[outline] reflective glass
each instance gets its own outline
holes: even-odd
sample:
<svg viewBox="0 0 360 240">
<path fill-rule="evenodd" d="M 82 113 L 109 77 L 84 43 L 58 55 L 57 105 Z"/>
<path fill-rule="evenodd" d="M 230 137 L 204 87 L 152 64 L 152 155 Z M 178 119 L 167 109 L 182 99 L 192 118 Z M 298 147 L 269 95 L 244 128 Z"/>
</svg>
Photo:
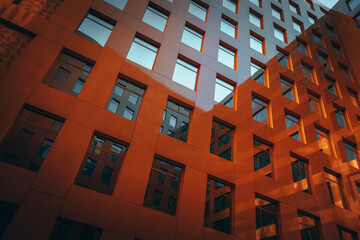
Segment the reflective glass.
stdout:
<svg viewBox="0 0 360 240">
<path fill-rule="evenodd" d="M 293 26 L 295 30 L 301 33 L 302 33 L 302 28 L 300 24 L 294 21 L 293 22 Z"/>
<path fill-rule="evenodd" d="M 235 56 L 236 56 L 235 52 L 228 48 L 222 45 L 219 45 L 218 54 L 218 61 L 222 63 L 231 68 L 235 69 Z"/>
<path fill-rule="evenodd" d="M 196 85 L 198 67 L 196 67 L 192 65 L 185 61 L 178 58 L 176 63 L 172 80 L 180 84 L 193 90 L 195 90 L 195 83 Z"/>
<path fill-rule="evenodd" d="M 260 28 L 262 27 L 261 24 L 261 18 L 258 16 L 250 12 L 249 17 L 249 19 L 250 23 L 251 23 Z"/>
<path fill-rule="evenodd" d="M 157 55 L 158 47 L 153 45 L 146 41 L 145 41 L 138 37 L 135 37 L 131 46 L 128 53 L 126 58 L 130 60 L 151 70 L 153 67 L 156 56 Z"/>
<path fill-rule="evenodd" d="M 155 8 L 151 6 L 148 6 L 144 14 L 142 21 L 148 24 L 161 31 L 164 31 L 165 28 L 167 23 L 168 17 L 168 15 Z"/>
<path fill-rule="evenodd" d="M 120 9 L 121 10 L 123 10 L 128 0 L 103 0 L 106 2 Z"/>
<path fill-rule="evenodd" d="M 199 51 L 201 51 L 203 38 L 203 34 L 193 29 L 188 26 L 185 26 L 182 37 L 181 41 L 186 44 L 195 49 Z"/>
<path fill-rule="evenodd" d="M 220 27 L 221 31 L 225 33 L 234 38 L 235 38 L 236 34 L 236 25 L 233 23 L 223 18 L 221 20 L 221 25 Z"/>
<path fill-rule="evenodd" d="M 90 40 L 102 46 L 104 46 L 111 33 L 114 26 L 114 25 L 111 24 L 90 13 L 89 12 L 80 25 L 76 30 L 84 34 L 89 37 Z"/>
<path fill-rule="evenodd" d="M 277 19 L 282 21 L 282 16 L 280 11 L 276 9 L 272 8 L 271 10 L 272 14 L 273 17 L 277 18 Z"/>
<path fill-rule="evenodd" d="M 261 53 L 263 53 L 263 40 L 260 39 L 252 35 L 250 35 L 250 47 L 255 50 Z"/>
<path fill-rule="evenodd" d="M 204 21 L 206 21 L 207 12 L 207 8 L 206 8 L 198 3 L 192 0 L 191 1 L 189 7 L 189 8 L 188 12 L 199 18 Z"/>
<path fill-rule="evenodd" d="M 237 3 L 235 1 L 231 0 L 223 0 L 223 6 L 233 12 L 236 13 Z"/>
<path fill-rule="evenodd" d="M 279 39 L 280 41 L 285 42 L 285 39 L 284 32 L 275 27 L 274 30 L 274 34 L 275 38 Z"/>
<path fill-rule="evenodd" d="M 216 78 L 215 93 L 215 98 L 214 96 L 215 101 L 231 108 L 233 107 L 233 94 L 234 86 L 233 86 L 222 80 L 218 78 Z"/>
</svg>

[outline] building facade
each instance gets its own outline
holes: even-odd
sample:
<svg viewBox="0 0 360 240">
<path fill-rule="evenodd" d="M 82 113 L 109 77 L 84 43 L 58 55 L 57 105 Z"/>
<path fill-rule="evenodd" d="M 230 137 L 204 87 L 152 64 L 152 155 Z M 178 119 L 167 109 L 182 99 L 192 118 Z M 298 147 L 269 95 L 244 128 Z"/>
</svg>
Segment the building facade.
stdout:
<svg viewBox="0 0 360 240">
<path fill-rule="evenodd" d="M 360 140 L 359 29 L 354 21 L 358 15 L 325 9 L 310 0 L 168 0 L 45 0 L 3 0 L 0 7 L 0 239 L 78 239 L 125 240 L 256 239 L 352 239 L 359 239 L 360 225 L 360 160 L 358 144 Z M 337 6 L 347 4 L 353 13 L 359 7 L 354 0 L 340 2 Z"/>
</svg>

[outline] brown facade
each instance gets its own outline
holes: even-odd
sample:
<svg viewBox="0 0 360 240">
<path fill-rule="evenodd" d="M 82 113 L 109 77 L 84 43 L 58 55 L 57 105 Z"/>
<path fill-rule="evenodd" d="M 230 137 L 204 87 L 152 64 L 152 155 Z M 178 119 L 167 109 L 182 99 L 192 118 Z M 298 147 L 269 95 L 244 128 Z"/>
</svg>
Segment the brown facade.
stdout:
<svg viewBox="0 0 360 240">
<path fill-rule="evenodd" d="M 204 21 L 188 12 L 191 0 L 155 0 L 149 5 L 158 9 L 167 19 L 163 32 L 142 21 L 148 0 L 128 0 L 123 11 L 102 0 L 78 0 L 16 1 L 4 0 L 0 5 L 0 210 L 4 217 L 0 229 L 3 239 L 144 239 L 188 240 L 193 239 L 325 239 L 358 239 L 360 230 L 360 173 L 359 168 L 360 120 L 359 95 L 360 67 L 359 31 L 351 17 L 332 11 L 318 20 L 298 37 L 290 29 L 294 15 L 289 9 L 289 1 L 261 1 L 260 7 L 245 0 L 236 1 L 237 9 L 234 14 L 217 1 L 194 1 L 207 10 Z M 94 39 L 77 34 L 90 9 L 91 14 L 102 19 L 104 25 L 111 33 L 104 47 Z M 129 52 L 136 37 L 156 53 L 151 67 L 129 60 Z M 178 59 L 189 64 L 188 68 L 196 73 L 194 90 L 173 81 L 174 69 L 178 67 Z M 184 26 L 189 26 L 203 36 L 199 52 L 181 42 Z M 214 101 L 217 77 L 235 88 L 224 100 L 227 104 L 232 96 L 233 102 L 226 106 Z M 308 10 L 311 16 L 319 16 L 320 8 L 310 1 L 291 1 L 301 12 L 300 24 Z M 237 23 L 234 39 L 220 31 L 220 19 L 231 19 Z M 234 55 L 233 68 L 218 58 L 219 44 Z M 262 38 L 263 54 L 249 48 L 250 33 Z M 261 27 L 248 26 L 249 12 L 256 12 L 262 16 Z M 284 22 L 268 16 L 272 4 L 283 11 Z M 273 37 L 273 27 L 283 30 L 287 45 Z M 265 70 L 251 74 L 251 63 L 255 63 Z"/>
</svg>

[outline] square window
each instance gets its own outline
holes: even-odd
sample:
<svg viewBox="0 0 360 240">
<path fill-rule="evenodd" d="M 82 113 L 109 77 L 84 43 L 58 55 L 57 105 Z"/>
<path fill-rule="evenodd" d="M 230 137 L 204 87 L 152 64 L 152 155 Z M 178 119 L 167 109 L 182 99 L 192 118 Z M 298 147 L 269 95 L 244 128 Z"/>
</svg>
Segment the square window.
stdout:
<svg viewBox="0 0 360 240">
<path fill-rule="evenodd" d="M 298 50 L 299 52 L 305 54 L 303 55 L 309 56 L 308 45 L 306 42 L 300 41 L 298 38 L 297 42 Z"/>
<path fill-rule="evenodd" d="M 267 86 L 266 75 L 266 68 L 263 66 L 261 66 L 257 63 L 253 61 L 251 61 L 251 78 L 255 81 L 263 85 Z"/>
<path fill-rule="evenodd" d="M 349 68 L 345 65 L 339 62 L 339 67 L 341 72 L 345 79 L 351 82 L 352 82 L 352 79 L 349 72 Z"/>
<path fill-rule="evenodd" d="M 128 53 L 126 57 L 128 59 L 142 66 L 151 70 L 152 70 L 157 54 L 159 46 L 157 46 L 154 44 L 136 35 L 131 45 Z"/>
<path fill-rule="evenodd" d="M 42 82 L 47 85 L 54 88 L 71 95 L 76 96 L 80 93 L 82 88 L 85 83 L 90 72 L 95 62 L 88 59 L 75 53 L 73 53 L 67 50 L 63 50 L 55 61 L 45 77 Z"/>
<path fill-rule="evenodd" d="M 278 219 L 277 221 L 278 204 L 274 201 L 263 197 L 257 194 L 255 194 L 255 206 L 256 224 L 256 228 L 257 232 L 261 232 L 261 240 L 262 239 L 278 239 Z M 272 231 L 267 230 L 271 227 Z"/>
<path fill-rule="evenodd" d="M 283 66 L 290 69 L 289 53 L 277 46 L 277 55 L 278 63 Z"/>
<path fill-rule="evenodd" d="M 311 111 L 323 116 L 325 116 L 324 111 L 325 113 L 322 102 L 321 97 L 320 95 L 308 89 L 308 94 L 310 109 Z"/>
<path fill-rule="evenodd" d="M 298 189 L 300 189 L 305 192 L 309 193 L 311 192 L 310 183 L 308 175 L 308 161 L 292 153 L 290 155 L 292 171 L 294 186 Z"/>
<path fill-rule="evenodd" d="M 304 29 L 302 22 L 301 22 L 298 20 L 294 18 L 292 18 L 293 22 L 293 27 L 297 32 L 302 33 L 303 33 Z"/>
<path fill-rule="evenodd" d="M 339 91 L 337 85 L 336 80 L 329 76 L 325 74 L 324 74 L 326 82 L 329 84 L 327 88 L 329 92 L 336 96 L 340 96 L 339 93 Z"/>
<path fill-rule="evenodd" d="M 295 3 L 291 1 L 289 1 L 289 6 L 291 11 L 299 15 L 301 15 L 300 12 L 300 10 L 299 5 L 298 5 Z"/>
<path fill-rule="evenodd" d="M 233 160 L 232 159 L 232 140 L 233 134 L 235 129 L 227 124 L 221 123 L 213 119 L 211 137 L 210 152 L 216 155 L 229 161 Z"/>
<path fill-rule="evenodd" d="M 199 51 L 202 51 L 202 47 L 203 41 L 204 32 L 201 32 L 194 28 L 194 27 L 187 23 L 185 26 L 182 37 L 181 41 L 185 44 Z"/>
<path fill-rule="evenodd" d="M 332 171 L 325 169 L 324 168 L 325 174 L 325 176 L 328 189 L 331 202 L 333 204 L 339 207 L 346 209 L 346 205 L 343 193 L 342 186 L 341 175 Z"/>
<path fill-rule="evenodd" d="M 283 13 L 281 9 L 276 6 L 272 4 L 271 9 L 272 16 L 281 21 L 284 21 Z"/>
<path fill-rule="evenodd" d="M 236 22 L 229 18 L 224 15 L 223 14 L 221 21 L 221 23 L 220 30 L 230 36 L 234 38 L 238 37 L 237 36 L 237 22 Z"/>
<path fill-rule="evenodd" d="M 357 144 L 347 139 L 343 138 L 344 148 L 345 146 L 345 152 L 348 160 L 351 165 L 357 168 L 359 168 L 359 162 L 358 164 L 359 158 L 358 153 Z"/>
<path fill-rule="evenodd" d="M 90 225 L 79 222 L 72 220 L 60 217 L 59 216 L 56 220 L 56 221 L 51 234 L 49 240 L 68 239 L 83 239 L 100 240 L 102 233 L 103 229 Z"/>
<path fill-rule="evenodd" d="M 286 126 L 289 136 L 299 141 L 303 141 L 302 138 L 302 133 L 301 118 L 300 116 L 293 113 L 289 113 L 291 112 L 287 110 L 285 110 L 285 118 Z"/>
<path fill-rule="evenodd" d="M 128 0 L 103 0 L 106 2 L 120 9 L 121 10 L 123 10 L 126 5 Z"/>
<path fill-rule="evenodd" d="M 320 61 L 323 66 L 330 70 L 332 70 L 332 66 L 331 65 L 327 54 L 322 52 L 323 51 L 318 51 L 318 57 Z"/>
<path fill-rule="evenodd" d="M 253 94 L 252 99 L 252 117 L 253 119 L 266 125 L 270 125 L 268 116 L 269 114 L 269 100 L 266 100 Z"/>
<path fill-rule="evenodd" d="M 198 72 L 199 66 L 193 65 L 195 64 L 190 63 L 184 59 L 180 58 L 178 58 L 176 62 L 176 63 L 172 80 L 184 86 L 193 90 L 195 90 Z"/>
<path fill-rule="evenodd" d="M 182 165 L 165 160 L 159 157 L 155 156 L 152 166 L 149 178 L 143 205 L 144 206 L 163 212 L 168 214 L 174 216 L 176 215 L 177 205 L 183 173 L 184 167 Z"/>
<path fill-rule="evenodd" d="M 230 108 L 233 108 L 234 104 L 234 86 L 230 84 L 226 81 L 222 80 L 222 79 L 218 77 L 216 78 L 215 89 L 215 93 L 214 100 L 218 103 L 222 104 Z"/>
<path fill-rule="evenodd" d="M 350 100 L 354 106 L 359 107 L 360 107 L 359 96 L 358 97 L 358 92 L 354 90 L 349 88 L 348 86 L 347 89 L 349 94 Z"/>
<path fill-rule="evenodd" d="M 218 54 L 218 61 L 231 68 L 236 70 L 236 59 L 237 53 L 236 49 L 232 48 L 231 49 L 228 45 L 221 42 L 219 43 Z"/>
<path fill-rule="evenodd" d="M 128 145 L 120 141 L 98 133 L 94 133 L 91 140 L 83 161 L 74 182 L 74 184 L 94 190 L 108 195 L 112 195 L 113 190 L 124 158 L 127 151 Z"/>
<path fill-rule="evenodd" d="M 261 53 L 265 55 L 264 39 L 255 35 L 251 32 L 250 33 L 250 47 L 260 53 Z"/>
<path fill-rule="evenodd" d="M 128 81 L 123 76 L 118 78 L 116 82 L 112 92 L 109 98 L 108 105 L 107 103 L 106 109 L 114 113 L 124 117 L 130 120 L 134 120 L 135 122 L 139 110 L 144 93 L 144 88 L 138 86 Z"/>
<path fill-rule="evenodd" d="M 319 222 L 318 218 L 302 211 L 298 211 L 298 217 L 300 229 L 301 240 L 312 239 L 320 239 L 319 228 Z"/>
<path fill-rule="evenodd" d="M 282 95 L 289 99 L 294 101 L 295 99 L 294 93 L 295 95 L 294 86 L 294 82 L 287 79 L 282 76 L 280 76 L 280 83 L 281 87 Z"/>
<path fill-rule="evenodd" d="M 358 0 L 346 0 L 346 2 L 351 12 L 352 11 L 360 4 L 360 1 Z"/>
<path fill-rule="evenodd" d="M 336 38 L 335 31 L 334 33 L 334 28 L 331 26 L 327 24 L 325 24 L 328 34 L 334 38 Z"/>
<path fill-rule="evenodd" d="M 317 18 L 313 15 L 308 12 L 308 22 L 309 20 L 310 24 L 314 25 L 312 24 L 316 24 L 316 22 Z"/>
<path fill-rule="evenodd" d="M 322 38 L 321 34 L 314 31 L 313 32 L 313 40 L 314 44 L 315 42 L 321 44 L 319 45 L 324 46 L 322 39 Z"/>
<path fill-rule="evenodd" d="M 25 106 L 18 117 L 18 118 L 8 132 L 0 145 L 0 161 L 37 172 L 48 153 L 60 129 L 65 120 L 61 118 L 30 106 Z"/>
<path fill-rule="evenodd" d="M 259 138 L 254 136 L 253 141 L 253 145 L 254 165 L 254 171 L 256 171 L 261 174 L 272 177 L 273 176 L 272 172 L 273 172 L 272 166 L 272 162 L 273 144 L 271 144 Z"/>
<path fill-rule="evenodd" d="M 261 7 L 262 3 L 262 0 L 249 0 L 250 2 L 261 8 L 262 6 Z"/>
<path fill-rule="evenodd" d="M 75 32 L 84 37 L 102 46 L 104 46 L 108 39 L 110 35 L 115 24 L 115 21 L 111 20 L 106 17 L 103 16 L 99 13 L 93 10 L 91 10 L 85 17 L 82 21 L 78 27 Z"/>
<path fill-rule="evenodd" d="M 334 114 L 335 112 L 335 117 L 337 121 L 338 125 L 341 125 L 339 126 L 346 128 L 344 127 L 348 127 L 347 117 L 346 116 L 346 112 L 345 108 L 339 106 L 335 104 L 333 104 L 334 110 L 335 108 Z"/>
<path fill-rule="evenodd" d="M 164 31 L 167 24 L 169 13 L 170 12 L 165 11 L 159 7 L 153 4 L 149 5 L 148 5 L 143 16 L 142 21 L 159 30 L 163 32 Z"/>
<path fill-rule="evenodd" d="M 311 82 L 315 83 L 316 85 L 317 83 L 317 82 L 314 75 L 314 68 L 311 66 L 303 62 L 302 61 L 301 65 L 303 73 L 305 78 Z"/>
<path fill-rule="evenodd" d="M 249 17 L 249 22 L 258 27 L 259 28 L 263 29 L 263 19 L 262 15 L 258 13 L 250 8 Z"/>
<path fill-rule="evenodd" d="M 320 151 L 325 153 L 331 156 L 333 156 L 332 146 L 330 140 L 330 131 L 316 124 L 315 125 L 315 131 Z"/>
<path fill-rule="evenodd" d="M 209 177 L 207 182 L 206 195 L 205 205 L 204 226 L 224 233 L 231 234 L 232 203 L 232 195 L 233 187 L 229 184 L 221 182 L 217 180 L 213 180 L 213 179 Z M 210 211 L 211 208 L 214 211 Z"/>
<path fill-rule="evenodd" d="M 238 4 L 237 0 L 223 0 L 223 6 L 229 10 L 234 13 L 237 13 L 237 4 Z"/>
<path fill-rule="evenodd" d="M 167 135 L 175 138 L 181 141 L 186 142 L 187 140 L 188 128 L 190 120 L 190 117 L 192 110 L 183 106 L 172 101 L 168 100 L 166 109 L 165 110 L 162 123 L 162 127 L 161 132 Z"/>
<path fill-rule="evenodd" d="M 339 237 L 342 240 L 356 240 L 358 239 L 358 235 L 357 232 L 351 230 L 346 228 L 339 225 L 337 225 Z M 350 0 L 349 2 L 355 2 Z"/>
<path fill-rule="evenodd" d="M 335 52 L 339 57 L 344 57 L 342 56 L 341 47 L 339 45 L 333 42 L 332 43 L 333 49 Z"/>
<path fill-rule="evenodd" d="M 192 0 L 190 2 L 190 3 L 188 11 L 190 13 L 202 20 L 205 21 L 207 21 L 207 14 L 208 6 L 207 6 L 203 3 L 198 1 Z"/>
<path fill-rule="evenodd" d="M 281 41 L 285 43 L 287 43 L 287 40 L 286 31 L 280 27 L 276 25 L 274 25 L 274 34 L 275 38 L 276 38 Z"/>
</svg>

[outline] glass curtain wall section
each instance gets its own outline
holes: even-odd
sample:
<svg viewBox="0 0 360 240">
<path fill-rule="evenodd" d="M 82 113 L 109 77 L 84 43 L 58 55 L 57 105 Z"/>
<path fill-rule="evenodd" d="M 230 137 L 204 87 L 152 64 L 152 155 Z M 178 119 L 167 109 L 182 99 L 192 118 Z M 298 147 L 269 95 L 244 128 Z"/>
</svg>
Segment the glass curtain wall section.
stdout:
<svg viewBox="0 0 360 240">
<path fill-rule="evenodd" d="M 231 234 L 232 230 L 231 222 L 232 214 L 232 186 L 217 180 L 215 180 L 209 177 L 207 182 L 206 195 L 205 205 L 204 222 L 204 226 L 224 233 Z"/>
</svg>

